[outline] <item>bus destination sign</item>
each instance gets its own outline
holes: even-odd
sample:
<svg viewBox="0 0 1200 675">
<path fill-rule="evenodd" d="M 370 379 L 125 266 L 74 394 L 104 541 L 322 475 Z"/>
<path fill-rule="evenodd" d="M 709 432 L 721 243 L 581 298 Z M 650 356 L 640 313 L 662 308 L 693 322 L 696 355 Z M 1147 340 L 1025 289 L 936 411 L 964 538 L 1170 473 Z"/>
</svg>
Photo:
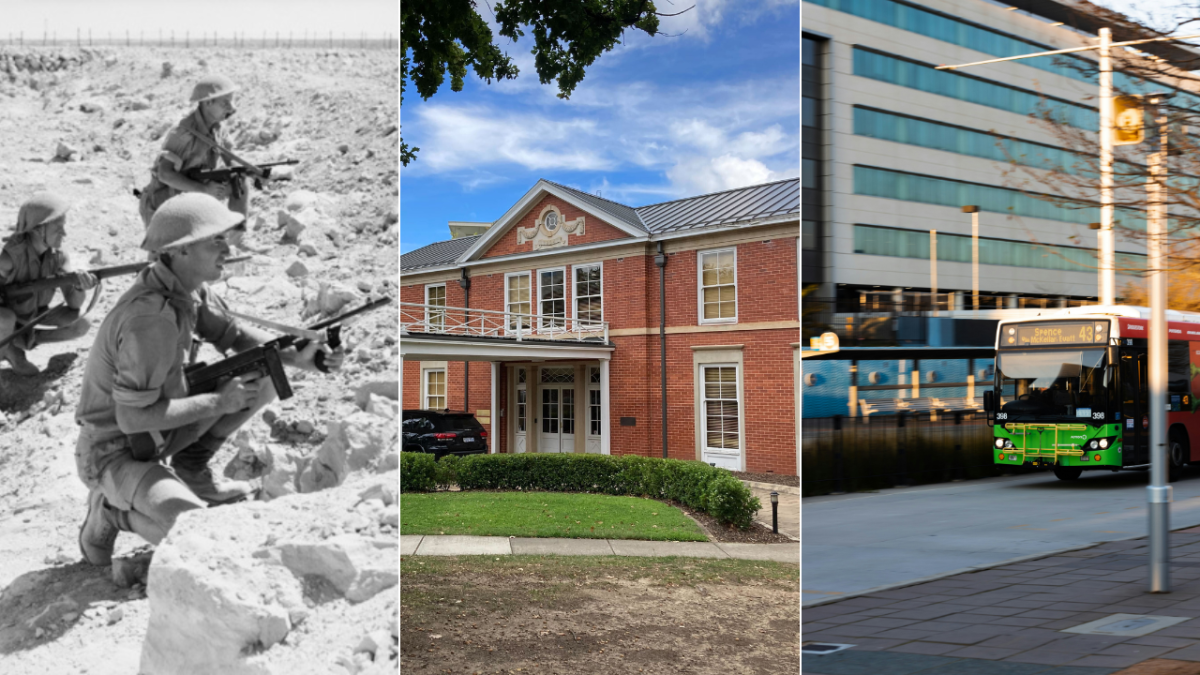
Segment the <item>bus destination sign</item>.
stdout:
<svg viewBox="0 0 1200 675">
<path fill-rule="evenodd" d="M 1004 328 L 1001 342 L 1002 346 L 1024 346 L 1098 344 L 1106 344 L 1108 339 L 1108 321 L 1085 320 L 1085 321 L 1038 322 L 1008 325 Z"/>
</svg>

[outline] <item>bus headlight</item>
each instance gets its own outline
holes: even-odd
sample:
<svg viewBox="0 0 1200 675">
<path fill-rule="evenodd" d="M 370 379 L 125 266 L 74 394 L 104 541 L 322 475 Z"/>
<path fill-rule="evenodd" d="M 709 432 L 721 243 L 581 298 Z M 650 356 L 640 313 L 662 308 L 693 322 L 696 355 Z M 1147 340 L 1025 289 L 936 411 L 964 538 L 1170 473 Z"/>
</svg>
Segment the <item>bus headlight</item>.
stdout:
<svg viewBox="0 0 1200 675">
<path fill-rule="evenodd" d="M 1013 446 L 1011 439 L 1005 439 L 1004 442 L 1004 447 L 1007 448 L 1012 448 Z"/>
<path fill-rule="evenodd" d="M 1099 444 L 1097 440 L 1092 440 L 1089 445 L 1090 448 L 1094 450 L 1098 448 Z"/>
<path fill-rule="evenodd" d="M 996 438 L 995 441 L 995 446 L 998 448 L 1003 448 L 1004 446 L 1004 439 L 1002 438 Z"/>
<path fill-rule="evenodd" d="M 1109 446 L 1109 441 L 1107 438 L 1103 438 L 1099 440 L 1099 447 L 1102 449 L 1107 449 Z"/>
</svg>

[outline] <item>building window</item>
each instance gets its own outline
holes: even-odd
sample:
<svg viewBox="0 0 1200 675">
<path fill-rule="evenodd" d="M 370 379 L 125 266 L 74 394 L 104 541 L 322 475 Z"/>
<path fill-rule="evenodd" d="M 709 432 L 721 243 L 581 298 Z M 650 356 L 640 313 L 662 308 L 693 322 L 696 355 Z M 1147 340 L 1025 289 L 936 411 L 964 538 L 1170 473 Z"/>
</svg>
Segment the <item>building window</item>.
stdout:
<svg viewBox="0 0 1200 675">
<path fill-rule="evenodd" d="M 1096 264 L 1095 250 L 1075 247 L 1039 245 L 1025 242 L 980 237 L 979 242 L 979 264 L 998 265 L 1092 273 Z M 928 230 L 912 230 L 866 225 L 854 225 L 854 252 L 858 254 L 900 257 L 929 260 L 930 254 Z M 972 240 L 970 236 L 938 233 L 937 257 L 940 262 L 972 263 Z M 1118 271 L 1146 269 L 1146 256 L 1137 254 L 1118 253 L 1115 266 Z"/>
<path fill-rule="evenodd" d="M 819 185 L 820 169 L 819 161 L 814 158 L 806 158 L 802 158 L 802 187 L 806 189 L 818 189 Z"/>
<path fill-rule="evenodd" d="M 574 284 L 574 304 L 576 321 L 584 325 L 596 325 L 601 323 L 603 319 L 602 304 L 602 276 L 600 263 L 573 266 Z"/>
<path fill-rule="evenodd" d="M 530 316 L 531 312 L 530 274 L 526 272 L 506 274 L 506 312 L 510 315 L 507 320 L 507 324 L 509 332 L 528 331 L 532 328 Z"/>
<path fill-rule="evenodd" d="M 425 319 L 426 329 L 431 332 L 441 332 L 445 330 L 446 302 L 446 287 L 444 283 L 437 285 L 426 285 L 425 290 Z"/>
<path fill-rule="evenodd" d="M 593 436 L 601 436 L 601 413 L 600 367 L 589 367 L 589 382 L 588 386 L 589 408 L 589 434 Z"/>
<path fill-rule="evenodd" d="M 1044 97 L 1038 92 L 1005 85 L 977 77 L 949 71 L 939 71 L 930 65 L 855 46 L 853 54 L 853 71 L 855 75 L 1027 116 L 1039 114 L 1043 105 L 1054 116 L 1070 126 L 1089 131 L 1096 131 L 1098 127 L 1098 112 L 1093 108 L 1050 97 Z"/>
<path fill-rule="evenodd" d="M 700 323 L 737 323 L 736 277 L 736 249 L 731 249 L 699 252 L 700 316 Z"/>
<path fill-rule="evenodd" d="M 738 450 L 740 447 L 739 408 L 737 380 L 737 367 L 733 365 L 702 366 L 703 379 L 704 431 L 705 444 L 709 450 L 720 451 Z"/>
<path fill-rule="evenodd" d="M 566 309 L 565 300 L 565 269 L 560 268 L 551 270 L 539 270 L 539 322 L 540 330 L 552 330 L 565 328 Z"/>
<path fill-rule="evenodd" d="M 435 370 L 431 369 L 425 371 L 424 397 L 425 401 L 424 408 L 434 410 L 441 410 L 447 408 L 446 384 L 446 371 L 439 369 Z"/>
<path fill-rule="evenodd" d="M 817 231 L 817 221 L 804 220 L 802 223 L 802 243 L 801 245 L 803 250 L 818 250 Z"/>
</svg>

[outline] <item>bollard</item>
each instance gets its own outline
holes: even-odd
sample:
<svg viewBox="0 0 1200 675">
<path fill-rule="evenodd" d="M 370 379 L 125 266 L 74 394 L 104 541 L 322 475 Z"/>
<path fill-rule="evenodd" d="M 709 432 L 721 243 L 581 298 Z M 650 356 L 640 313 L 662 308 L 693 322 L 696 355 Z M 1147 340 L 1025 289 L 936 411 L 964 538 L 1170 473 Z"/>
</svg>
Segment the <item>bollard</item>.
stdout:
<svg viewBox="0 0 1200 675">
<path fill-rule="evenodd" d="M 779 493 L 773 490 L 770 494 L 770 498 L 772 506 L 772 527 L 773 533 L 778 534 L 778 505 Z"/>
<path fill-rule="evenodd" d="M 897 476 L 895 482 L 895 487 L 907 487 L 909 484 L 907 477 L 906 456 L 906 431 L 905 433 L 907 415 L 904 411 L 900 411 L 897 416 Z"/>
<path fill-rule="evenodd" d="M 844 483 L 843 450 L 843 427 L 841 414 L 833 416 L 833 424 L 834 436 L 833 440 L 834 450 L 834 488 L 831 494 L 845 494 Z"/>
</svg>

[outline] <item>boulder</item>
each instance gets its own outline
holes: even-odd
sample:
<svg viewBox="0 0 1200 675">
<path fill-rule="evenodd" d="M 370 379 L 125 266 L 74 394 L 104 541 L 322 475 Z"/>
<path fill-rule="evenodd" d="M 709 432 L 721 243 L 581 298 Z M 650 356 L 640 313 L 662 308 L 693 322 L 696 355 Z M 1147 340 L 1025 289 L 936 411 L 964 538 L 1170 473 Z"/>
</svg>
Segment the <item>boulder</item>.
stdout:
<svg viewBox="0 0 1200 675">
<path fill-rule="evenodd" d="M 394 417 L 386 424 L 381 424 L 381 415 L 365 412 L 356 412 L 343 420 L 329 423 L 327 437 L 299 477 L 298 483 L 300 492 L 313 492 L 342 484 L 351 473 L 375 473 L 386 470 L 389 463 L 388 455 L 396 444 L 397 432 Z"/>
<path fill-rule="evenodd" d="M 318 542 L 291 541 L 279 543 L 282 564 L 298 577 L 316 575 L 330 582 L 339 593 L 352 602 L 362 602 L 398 584 L 398 544 L 391 540 L 370 540 L 354 534 L 345 534 Z"/>
<path fill-rule="evenodd" d="M 355 390 L 354 396 L 355 404 L 362 410 L 366 410 L 372 395 L 377 396 L 381 396 L 398 402 L 400 396 L 399 381 L 395 379 L 381 380 L 364 383 Z"/>
<path fill-rule="evenodd" d="M 290 264 L 286 270 L 286 274 L 290 277 L 297 278 L 306 276 L 309 274 L 309 270 L 305 264 L 302 261 L 296 260 Z"/>
<path fill-rule="evenodd" d="M 321 283 L 316 296 L 309 299 L 304 312 L 309 315 L 324 315 L 331 316 L 337 314 L 348 305 L 356 303 L 361 299 L 358 292 L 340 283 L 327 284 Z"/>
</svg>

